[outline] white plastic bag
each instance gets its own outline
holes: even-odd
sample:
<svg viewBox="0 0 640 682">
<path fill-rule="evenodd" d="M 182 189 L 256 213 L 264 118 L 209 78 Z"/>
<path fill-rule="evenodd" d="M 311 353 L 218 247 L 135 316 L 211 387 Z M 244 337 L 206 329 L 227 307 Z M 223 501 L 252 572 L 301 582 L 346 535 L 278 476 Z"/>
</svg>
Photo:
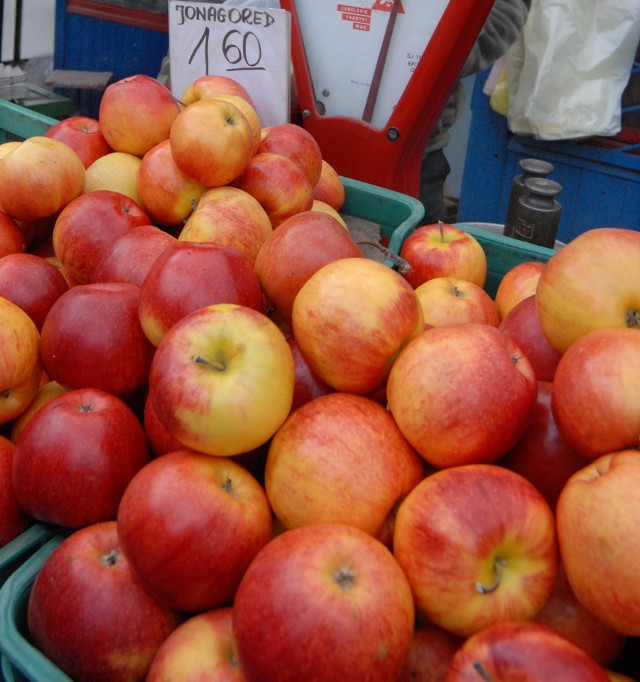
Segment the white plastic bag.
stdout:
<svg viewBox="0 0 640 682">
<path fill-rule="evenodd" d="M 615 135 L 621 130 L 621 112 L 620 99 L 628 80 L 640 37 L 640 0 L 533 0 L 529 17 L 520 38 L 508 53 L 508 127 L 513 132 L 547 140 L 579 138 L 595 135 Z"/>
</svg>

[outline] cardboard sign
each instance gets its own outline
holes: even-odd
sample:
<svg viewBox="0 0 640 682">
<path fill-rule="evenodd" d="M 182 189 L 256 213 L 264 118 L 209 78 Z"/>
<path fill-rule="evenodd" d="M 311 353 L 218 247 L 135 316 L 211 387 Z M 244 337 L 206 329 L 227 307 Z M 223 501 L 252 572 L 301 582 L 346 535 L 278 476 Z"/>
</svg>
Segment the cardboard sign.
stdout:
<svg viewBox="0 0 640 682">
<path fill-rule="evenodd" d="M 179 100 L 189 85 L 203 75 L 220 75 L 232 78 L 244 86 L 252 97 L 263 127 L 288 122 L 290 114 L 291 57 L 290 48 L 290 14 L 286 10 L 172 0 L 169 4 L 169 46 L 171 86 L 174 96 Z"/>
</svg>

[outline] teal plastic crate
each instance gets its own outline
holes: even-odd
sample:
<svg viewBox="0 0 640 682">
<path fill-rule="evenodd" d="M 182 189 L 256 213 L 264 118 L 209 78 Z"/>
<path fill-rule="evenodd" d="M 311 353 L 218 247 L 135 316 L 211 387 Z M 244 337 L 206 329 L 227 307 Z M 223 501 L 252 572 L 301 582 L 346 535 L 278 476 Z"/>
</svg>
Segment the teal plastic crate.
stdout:
<svg viewBox="0 0 640 682">
<path fill-rule="evenodd" d="M 49 116 L 5 100 L 0 99 L 0 144 L 14 138 L 25 139 L 30 137 L 43 135 L 49 128 L 59 122 L 58 120 Z"/>
<path fill-rule="evenodd" d="M 13 572 L 54 535 L 53 531 L 43 524 L 36 523 L 30 527 L 11 541 L 0 548 L 0 588 L 11 575 Z"/>
</svg>

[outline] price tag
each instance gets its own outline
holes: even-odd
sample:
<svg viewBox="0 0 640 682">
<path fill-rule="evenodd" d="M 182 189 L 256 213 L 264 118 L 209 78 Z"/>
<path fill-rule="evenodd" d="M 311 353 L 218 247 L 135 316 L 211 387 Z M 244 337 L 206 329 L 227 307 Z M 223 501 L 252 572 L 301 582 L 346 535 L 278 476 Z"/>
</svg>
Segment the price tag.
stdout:
<svg viewBox="0 0 640 682">
<path fill-rule="evenodd" d="M 290 44 L 290 14 L 287 10 L 171 0 L 168 9 L 170 73 L 172 93 L 179 99 L 191 83 L 203 75 L 222 75 L 234 79 L 246 88 L 253 100 L 263 127 L 288 122 L 290 115 L 291 55 Z"/>
</svg>

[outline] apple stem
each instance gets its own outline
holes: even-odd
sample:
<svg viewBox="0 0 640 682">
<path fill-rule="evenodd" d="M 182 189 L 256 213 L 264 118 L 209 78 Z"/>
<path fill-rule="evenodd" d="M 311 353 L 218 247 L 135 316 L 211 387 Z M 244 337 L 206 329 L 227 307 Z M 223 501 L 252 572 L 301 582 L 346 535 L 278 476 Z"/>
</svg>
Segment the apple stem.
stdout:
<svg viewBox="0 0 640 682">
<path fill-rule="evenodd" d="M 486 682 L 494 682 L 493 679 L 478 660 L 473 663 L 473 667 L 482 679 Z"/>
<path fill-rule="evenodd" d="M 476 589 L 479 594 L 489 594 L 495 591 L 500 586 L 503 575 L 504 569 L 507 563 L 505 557 L 495 557 L 493 564 L 493 571 L 496 577 L 493 583 L 488 586 L 484 586 L 479 580 L 476 584 Z"/>
<path fill-rule="evenodd" d="M 438 222 L 441 241 L 443 242 L 445 241 L 444 234 L 443 226 L 443 222 L 444 221 L 440 220 Z"/>
<path fill-rule="evenodd" d="M 221 362 L 214 360 L 210 361 L 200 355 L 196 355 L 193 361 L 197 363 L 206 365 L 218 371 L 225 371 L 225 365 Z"/>
<path fill-rule="evenodd" d="M 409 263 L 390 249 L 380 244 L 379 242 L 363 240 L 362 241 L 358 240 L 356 243 L 359 245 L 366 245 L 374 247 L 381 251 L 386 258 L 392 261 L 401 274 L 406 274 L 411 271 L 411 267 Z"/>
<path fill-rule="evenodd" d="M 629 328 L 640 328 L 640 311 L 635 310 L 631 309 L 626 313 L 626 326 Z"/>
</svg>

